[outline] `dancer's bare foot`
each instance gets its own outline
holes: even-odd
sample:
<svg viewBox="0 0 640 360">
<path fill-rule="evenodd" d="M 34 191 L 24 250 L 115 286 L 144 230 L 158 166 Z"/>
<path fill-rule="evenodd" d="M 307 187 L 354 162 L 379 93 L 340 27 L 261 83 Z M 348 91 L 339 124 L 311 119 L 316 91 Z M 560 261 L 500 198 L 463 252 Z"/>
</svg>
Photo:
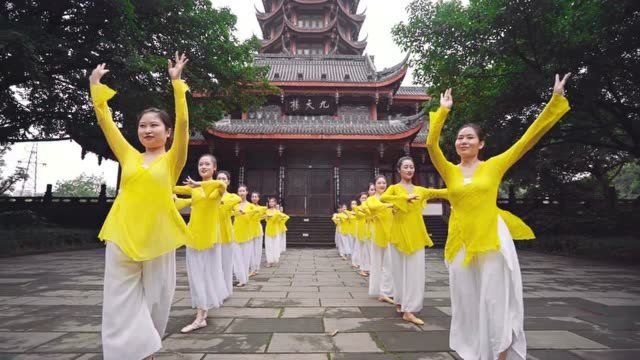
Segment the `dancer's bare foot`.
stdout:
<svg viewBox="0 0 640 360">
<path fill-rule="evenodd" d="M 256 271 L 254 271 L 250 273 L 249 276 L 249 277 L 253 277 L 257 275 L 259 273 Z"/>
<path fill-rule="evenodd" d="M 341 254 L 341 258 L 344 260 L 348 260 L 348 258 L 346 256 L 342 255 Z"/>
<path fill-rule="evenodd" d="M 416 317 L 413 313 L 407 312 L 406 311 L 403 315 L 403 320 L 410 322 L 417 325 L 424 325 L 424 321 Z"/>
<path fill-rule="evenodd" d="M 379 301 L 388 303 L 394 305 L 395 305 L 395 303 L 392 299 L 387 296 L 385 296 L 383 295 L 378 298 Z"/>
<path fill-rule="evenodd" d="M 370 275 L 365 271 L 359 271 L 359 275 L 364 276 L 362 277 L 366 277 Z"/>
<path fill-rule="evenodd" d="M 506 360 L 507 358 L 507 350 L 505 350 L 505 351 L 499 354 L 498 360 Z"/>
<path fill-rule="evenodd" d="M 402 313 L 401 306 L 401 304 L 396 304 L 396 312 L 398 313 Z"/>
<path fill-rule="evenodd" d="M 238 287 L 243 287 L 247 284 L 245 283 L 239 283 L 234 286 Z"/>
</svg>

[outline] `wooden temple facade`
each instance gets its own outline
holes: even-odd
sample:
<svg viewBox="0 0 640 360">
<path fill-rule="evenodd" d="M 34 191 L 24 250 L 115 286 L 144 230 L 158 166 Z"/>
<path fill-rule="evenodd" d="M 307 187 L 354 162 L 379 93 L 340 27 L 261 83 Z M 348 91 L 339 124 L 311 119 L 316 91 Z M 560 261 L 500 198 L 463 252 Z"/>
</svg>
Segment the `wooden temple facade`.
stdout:
<svg viewBox="0 0 640 360">
<path fill-rule="evenodd" d="M 271 96 L 263 106 L 245 113 L 235 113 L 216 123 L 206 132 L 191 139 L 190 158 L 185 172 L 195 176 L 197 159 L 201 153 L 212 152 L 218 157 L 219 169 L 230 171 L 234 188 L 241 183 L 266 196 L 276 196 L 287 212 L 295 216 L 326 216 L 331 214 L 339 203 L 347 203 L 365 190 L 376 174 L 385 174 L 389 182 L 395 180 L 394 166 L 398 158 L 404 155 L 413 155 L 417 165 L 416 184 L 440 188 L 442 183 L 429 162 L 424 146 L 426 134 L 425 115 L 421 110 L 421 104 L 428 100 L 424 87 L 401 87 L 408 68 L 406 57 L 393 67 L 377 70 L 373 56 L 364 54 L 367 40 L 359 40 L 360 29 L 366 16 L 356 12 L 359 0 L 263 0 L 265 12 L 257 11 L 257 18 L 264 38 L 260 52 L 255 59 L 255 64 L 269 67 L 268 80 L 281 91 Z"/>
</svg>

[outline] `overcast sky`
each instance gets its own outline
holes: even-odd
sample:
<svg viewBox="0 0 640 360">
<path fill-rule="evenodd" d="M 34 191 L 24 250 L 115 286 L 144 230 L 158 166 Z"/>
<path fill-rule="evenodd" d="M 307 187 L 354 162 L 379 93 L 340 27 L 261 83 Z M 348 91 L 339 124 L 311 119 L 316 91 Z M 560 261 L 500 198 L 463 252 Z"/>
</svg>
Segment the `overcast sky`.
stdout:
<svg viewBox="0 0 640 360">
<path fill-rule="evenodd" d="M 71 141 L 39 143 L 38 147 L 38 159 L 41 164 L 38 170 L 37 192 L 44 192 L 47 183 L 55 184 L 59 180 L 75 178 L 82 173 L 93 174 L 103 177 L 108 185 L 115 187 L 117 176 L 117 164 L 112 161 L 105 161 L 99 167 L 96 155 L 88 154 L 82 161 L 80 146 Z M 361 0 L 358 12 L 366 11 L 367 16 L 360 35 L 361 40 L 368 36 L 368 45 L 365 53 L 375 56 L 375 63 L 378 70 L 395 65 L 403 59 L 405 55 L 393 42 L 390 31 L 393 26 L 406 18 L 405 8 L 411 0 Z M 229 7 L 238 18 L 237 27 L 238 38 L 245 39 L 255 34 L 261 38 L 260 29 L 255 16 L 255 7 L 263 11 L 261 0 L 211 0 L 215 7 Z M 13 146 L 11 151 L 4 157 L 8 165 L 3 173 L 11 172 L 22 160 L 25 167 L 34 143 L 21 143 Z M 25 185 L 25 192 L 33 188 L 33 177 Z M 410 75 L 404 80 L 404 85 L 411 85 Z M 18 195 L 22 187 L 20 183 L 14 193 Z"/>
</svg>

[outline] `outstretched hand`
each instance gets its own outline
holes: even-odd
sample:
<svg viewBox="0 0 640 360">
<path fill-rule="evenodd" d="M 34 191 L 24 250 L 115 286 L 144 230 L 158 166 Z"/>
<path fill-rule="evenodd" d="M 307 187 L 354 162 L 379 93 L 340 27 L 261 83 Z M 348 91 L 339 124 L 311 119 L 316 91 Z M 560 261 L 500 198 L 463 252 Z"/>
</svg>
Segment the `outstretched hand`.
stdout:
<svg viewBox="0 0 640 360">
<path fill-rule="evenodd" d="M 100 84 L 100 82 L 101 78 L 110 71 L 106 69 L 106 63 L 102 63 L 97 66 L 91 73 L 90 77 L 89 78 L 90 84 L 95 85 Z"/>
<path fill-rule="evenodd" d="M 177 80 L 181 78 L 181 74 L 184 68 L 188 61 L 185 54 L 180 55 L 178 51 L 176 51 L 175 56 L 175 62 L 172 62 L 169 58 L 168 63 L 168 70 L 171 80 Z"/>
<path fill-rule="evenodd" d="M 451 109 L 453 104 L 452 90 L 453 89 L 450 88 L 446 89 L 445 94 L 441 93 L 440 98 L 440 106 L 449 109 Z"/>
<path fill-rule="evenodd" d="M 192 188 L 196 188 L 201 186 L 201 183 L 194 180 L 188 176 L 186 180 L 182 183 Z"/>
<path fill-rule="evenodd" d="M 564 95 L 564 93 L 565 89 L 564 89 L 566 82 L 570 76 L 571 74 L 572 73 L 568 73 L 563 76 L 563 77 L 561 81 L 560 78 L 559 74 L 555 74 L 555 81 L 553 89 L 553 92 L 556 94 Z"/>
</svg>

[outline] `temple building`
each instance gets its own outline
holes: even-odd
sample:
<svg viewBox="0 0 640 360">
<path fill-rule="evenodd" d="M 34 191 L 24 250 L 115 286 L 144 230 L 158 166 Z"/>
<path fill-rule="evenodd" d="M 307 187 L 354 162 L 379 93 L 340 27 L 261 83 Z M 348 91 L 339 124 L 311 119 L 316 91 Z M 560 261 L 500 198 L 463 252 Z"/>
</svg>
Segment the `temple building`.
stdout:
<svg viewBox="0 0 640 360">
<path fill-rule="evenodd" d="M 347 203 L 365 190 L 376 174 L 384 174 L 392 182 L 395 178 L 394 166 L 398 158 L 406 154 L 415 156 L 417 169 L 416 184 L 438 187 L 442 184 L 429 162 L 424 149 L 425 135 L 425 115 L 421 110 L 421 104 L 429 99 L 422 87 L 401 87 L 408 69 L 407 58 L 399 54 L 399 64 L 380 70 L 375 65 L 374 56 L 365 54 L 367 40 L 358 38 L 366 15 L 357 11 L 359 0 L 263 0 L 264 12 L 256 10 L 264 41 L 254 63 L 270 68 L 268 75 L 269 82 L 279 89 L 279 94 L 271 95 L 263 106 L 245 113 L 235 113 L 216 123 L 203 135 L 191 138 L 190 162 L 195 162 L 198 154 L 211 151 L 219 157 L 219 168 L 231 171 L 233 186 L 242 183 L 266 196 L 276 196 L 289 214 L 299 217 L 322 216 L 325 220 L 340 203 Z"/>
</svg>

